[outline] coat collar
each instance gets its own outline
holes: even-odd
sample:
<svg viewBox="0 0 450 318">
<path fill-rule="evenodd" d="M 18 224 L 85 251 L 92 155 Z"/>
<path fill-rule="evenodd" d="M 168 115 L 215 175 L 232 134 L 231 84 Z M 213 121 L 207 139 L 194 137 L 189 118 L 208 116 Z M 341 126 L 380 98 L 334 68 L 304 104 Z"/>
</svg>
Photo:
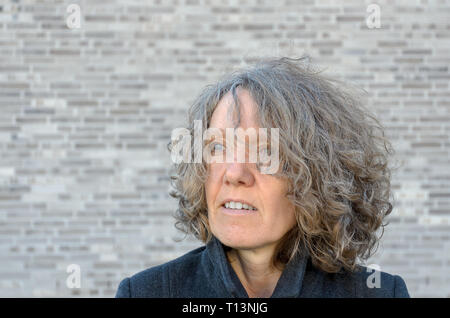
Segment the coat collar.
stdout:
<svg viewBox="0 0 450 318">
<path fill-rule="evenodd" d="M 248 298 L 249 296 L 227 259 L 223 245 L 214 235 L 206 246 L 206 251 L 212 264 L 212 268 L 216 272 L 214 276 L 221 280 L 226 289 L 227 294 L 231 297 L 242 298 Z M 279 279 L 271 297 L 274 298 L 290 298 L 299 297 L 302 286 L 303 279 L 308 259 L 307 255 L 299 253 L 297 253 L 295 257 L 287 264 Z"/>
</svg>

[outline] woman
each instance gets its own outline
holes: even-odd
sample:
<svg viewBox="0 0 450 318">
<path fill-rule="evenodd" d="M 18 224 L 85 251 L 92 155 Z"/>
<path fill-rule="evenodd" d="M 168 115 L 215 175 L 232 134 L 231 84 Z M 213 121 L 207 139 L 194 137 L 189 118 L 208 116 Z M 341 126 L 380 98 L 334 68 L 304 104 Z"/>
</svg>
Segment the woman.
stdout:
<svg viewBox="0 0 450 318">
<path fill-rule="evenodd" d="M 257 138 L 258 161 L 249 161 L 250 153 L 245 146 L 245 160 L 238 161 L 233 140 L 215 133 L 214 137 L 201 141 L 205 149 L 202 162 L 179 162 L 175 164 L 176 174 L 172 177 L 174 189 L 171 195 L 178 199 L 177 228 L 193 235 L 206 244 L 168 263 L 147 269 L 121 281 L 115 297 L 409 297 L 405 282 L 400 276 L 370 270 L 357 262 L 369 257 L 378 241 L 377 230 L 384 228 L 383 219 L 391 212 L 390 193 L 390 170 L 387 164 L 387 156 L 391 150 L 379 123 L 343 85 L 303 67 L 298 59 L 283 58 L 263 61 L 248 69 L 233 73 L 205 89 L 189 110 L 189 138 L 195 135 L 194 122 L 202 121 L 202 131 L 214 128 L 216 132 L 237 128 L 245 130 L 265 128 L 280 135 L 279 139 Z M 270 150 L 277 149 L 277 169 L 272 173 L 265 173 L 263 168 L 269 164 L 260 160 L 270 143 Z M 229 160 L 210 160 L 226 153 Z M 172 140 L 169 149 L 173 150 L 178 141 Z"/>
</svg>

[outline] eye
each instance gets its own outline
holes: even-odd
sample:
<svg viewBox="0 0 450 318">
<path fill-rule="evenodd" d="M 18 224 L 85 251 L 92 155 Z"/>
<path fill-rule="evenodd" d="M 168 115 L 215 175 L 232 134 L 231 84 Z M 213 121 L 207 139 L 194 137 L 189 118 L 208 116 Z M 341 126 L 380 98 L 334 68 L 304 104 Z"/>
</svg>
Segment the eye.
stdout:
<svg viewBox="0 0 450 318">
<path fill-rule="evenodd" d="M 270 145 L 263 145 L 265 146 L 260 146 L 259 150 L 258 159 L 256 166 L 260 172 L 263 167 L 265 168 L 270 167 L 271 161 L 271 150 Z"/>
<path fill-rule="evenodd" d="M 211 154 L 216 154 L 222 152 L 223 152 L 224 148 L 225 147 L 221 144 L 217 142 L 214 142 L 210 144 L 210 150 Z"/>
<path fill-rule="evenodd" d="M 261 157 L 270 157 L 271 153 L 271 149 L 269 145 L 263 145 L 265 146 L 261 146 L 259 150 L 259 153 Z"/>
</svg>

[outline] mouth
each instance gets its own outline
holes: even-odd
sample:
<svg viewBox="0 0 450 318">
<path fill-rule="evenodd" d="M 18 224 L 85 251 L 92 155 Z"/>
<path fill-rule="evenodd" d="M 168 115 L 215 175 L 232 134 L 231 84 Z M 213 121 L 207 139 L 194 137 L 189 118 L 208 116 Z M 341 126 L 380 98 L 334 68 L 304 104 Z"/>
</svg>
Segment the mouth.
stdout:
<svg viewBox="0 0 450 318">
<path fill-rule="evenodd" d="M 221 207 L 224 211 L 225 212 L 235 214 L 247 214 L 257 212 L 258 210 L 256 207 L 248 203 L 241 200 L 232 200 L 228 199 L 222 203 Z"/>
<path fill-rule="evenodd" d="M 227 215 L 238 216 L 247 216 L 256 215 L 257 210 L 251 210 L 239 209 L 235 209 L 227 208 L 223 206 L 221 206 L 220 209 L 221 212 Z"/>
</svg>

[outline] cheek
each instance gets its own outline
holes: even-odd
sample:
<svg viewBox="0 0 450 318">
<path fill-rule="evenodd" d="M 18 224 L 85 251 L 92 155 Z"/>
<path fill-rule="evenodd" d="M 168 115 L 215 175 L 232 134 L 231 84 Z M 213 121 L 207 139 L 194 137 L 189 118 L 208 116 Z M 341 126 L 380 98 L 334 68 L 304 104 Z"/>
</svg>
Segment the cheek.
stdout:
<svg viewBox="0 0 450 318">
<path fill-rule="evenodd" d="M 212 206 L 216 198 L 217 194 L 220 189 L 221 182 L 220 173 L 218 167 L 214 167 L 213 163 L 213 167 L 209 167 L 208 170 L 208 176 L 205 183 L 205 190 L 207 203 L 209 208 Z"/>
<path fill-rule="evenodd" d="M 295 220 L 295 205 L 285 196 L 283 199 L 285 215 L 285 217 L 291 221 L 292 223 L 292 220 Z"/>
<path fill-rule="evenodd" d="M 273 223 L 278 224 L 283 227 L 289 226 L 295 222 L 295 215 L 294 211 L 295 211 L 293 204 L 287 199 L 278 199 L 280 200 L 275 200 L 271 203 L 270 208 L 270 217 Z"/>
<path fill-rule="evenodd" d="M 266 198 L 267 207 L 270 214 L 271 223 L 276 224 L 280 227 L 284 228 L 291 227 L 296 224 L 295 211 L 295 207 L 293 203 L 286 197 L 287 190 L 287 186 L 283 183 L 273 184 L 272 182 L 272 186 L 262 187 L 269 190 L 262 196 Z"/>
<path fill-rule="evenodd" d="M 284 218 L 286 219 L 286 223 L 287 227 L 291 228 L 295 225 L 297 224 L 296 218 L 295 215 L 295 208 L 293 204 L 287 199 L 285 200 L 287 200 Z"/>
</svg>

